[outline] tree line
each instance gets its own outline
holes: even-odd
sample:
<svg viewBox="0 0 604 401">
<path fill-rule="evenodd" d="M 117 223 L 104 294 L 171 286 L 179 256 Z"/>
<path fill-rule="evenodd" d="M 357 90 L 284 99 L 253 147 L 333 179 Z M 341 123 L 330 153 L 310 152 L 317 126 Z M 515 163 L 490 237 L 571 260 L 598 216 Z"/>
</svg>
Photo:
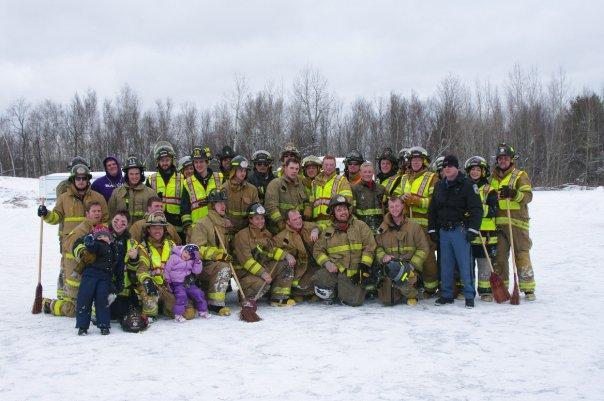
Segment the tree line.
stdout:
<svg viewBox="0 0 604 401">
<path fill-rule="evenodd" d="M 94 90 L 76 94 L 66 105 L 48 99 L 34 104 L 22 98 L 15 100 L 0 116 L 0 171 L 2 175 L 33 177 L 64 171 L 72 156 L 81 155 L 91 161 L 93 169 L 102 170 L 102 161 L 106 155 L 114 155 L 122 160 L 131 153 L 143 157 L 150 168 L 154 165 L 151 153 L 152 145 L 159 140 L 171 141 L 179 155 L 187 155 L 195 145 L 209 146 L 215 154 L 227 143 L 239 153 L 249 157 L 255 150 L 265 149 L 278 158 L 280 148 L 287 142 L 293 142 L 305 154 L 345 156 L 352 149 L 359 149 L 367 160 L 372 160 L 388 145 L 396 152 L 403 147 L 424 146 L 434 158 L 440 154 L 455 153 L 461 160 L 474 155 L 481 155 L 490 161 L 498 142 L 512 143 L 519 156 L 519 165 L 529 173 L 535 186 L 556 186 L 565 184 L 604 185 L 604 104 L 602 95 L 586 88 L 580 93 L 572 93 L 565 75 L 560 73 L 545 82 L 533 71 L 516 66 L 508 75 L 504 84 L 496 86 L 486 82 L 476 82 L 470 85 L 453 76 L 444 77 L 433 96 L 423 99 L 414 94 L 406 96 L 393 92 L 387 97 L 368 98 L 359 97 L 346 104 L 330 90 L 326 79 L 316 70 L 304 69 L 287 89 L 268 84 L 265 89 L 251 92 L 242 77 L 235 78 L 234 89 L 223 100 L 212 106 L 201 108 L 192 103 L 174 104 L 170 99 L 158 100 L 150 107 L 145 108 L 134 90 L 126 84 L 113 99 L 99 100 Z"/>
</svg>

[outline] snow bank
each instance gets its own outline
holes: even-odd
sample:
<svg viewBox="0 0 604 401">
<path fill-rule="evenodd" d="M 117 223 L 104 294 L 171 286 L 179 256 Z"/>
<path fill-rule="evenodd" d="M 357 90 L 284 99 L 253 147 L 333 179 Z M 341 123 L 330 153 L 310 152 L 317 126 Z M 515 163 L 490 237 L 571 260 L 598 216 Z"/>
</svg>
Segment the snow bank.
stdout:
<svg viewBox="0 0 604 401">
<path fill-rule="evenodd" d="M 115 325 L 110 336 L 101 336 L 94 327 L 88 337 L 77 337 L 73 319 L 30 314 L 36 282 L 39 221 L 35 214 L 36 180 L 0 178 L 1 266 L 5 278 L 0 283 L 2 322 L 0 329 L 0 397 L 4 400 L 47 399 L 121 399 L 316 400 L 399 400 L 403 399 L 500 400 L 536 400 L 603 399 L 604 352 L 601 343 L 604 270 L 604 195 L 602 191 L 536 191 L 531 208 L 531 231 L 534 243 L 532 257 L 537 279 L 537 301 L 518 306 L 489 304 L 478 301 L 475 310 L 466 310 L 460 301 L 449 307 L 436 307 L 424 300 L 415 309 L 405 306 L 385 307 L 373 302 L 360 308 L 303 304 L 283 311 L 261 305 L 259 312 L 264 321 L 252 324 L 241 323 L 235 316 L 176 324 L 169 320 L 159 321 L 143 334 L 128 334 Z M 55 227 L 44 225 L 44 294 L 54 295 L 59 259 Z M 25 208 L 8 200 L 23 195 Z"/>
</svg>

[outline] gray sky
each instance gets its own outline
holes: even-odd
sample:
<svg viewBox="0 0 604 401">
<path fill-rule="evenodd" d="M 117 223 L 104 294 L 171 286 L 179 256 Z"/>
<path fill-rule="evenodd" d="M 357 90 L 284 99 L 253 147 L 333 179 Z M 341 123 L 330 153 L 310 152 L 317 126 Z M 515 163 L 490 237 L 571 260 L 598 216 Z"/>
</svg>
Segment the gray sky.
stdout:
<svg viewBox="0 0 604 401">
<path fill-rule="evenodd" d="M 516 63 L 525 68 L 535 68 L 545 81 L 561 68 L 575 91 L 587 87 L 599 91 L 604 83 L 604 2 L 600 1 L 340 1 L 100 1 L 0 1 L 0 111 L 20 96 L 34 102 L 46 98 L 66 103 L 76 91 L 81 93 L 92 87 L 100 97 L 113 97 L 126 82 L 139 94 L 145 108 L 150 107 L 155 99 L 170 97 L 177 104 L 189 101 L 205 107 L 219 102 L 233 89 L 235 76 L 244 76 L 251 91 L 260 90 L 269 82 L 288 91 L 294 78 L 306 67 L 318 70 L 328 81 L 329 89 L 346 101 L 358 96 L 384 96 L 393 91 L 406 95 L 414 91 L 423 97 L 432 95 L 443 78 L 452 73 L 471 86 L 476 79 L 501 84 Z"/>
</svg>

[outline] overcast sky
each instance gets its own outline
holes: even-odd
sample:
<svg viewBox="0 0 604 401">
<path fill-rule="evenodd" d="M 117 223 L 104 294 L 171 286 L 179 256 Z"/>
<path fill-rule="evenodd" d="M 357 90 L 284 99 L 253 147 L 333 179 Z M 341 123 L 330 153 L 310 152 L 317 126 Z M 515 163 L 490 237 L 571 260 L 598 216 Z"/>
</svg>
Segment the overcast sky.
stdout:
<svg viewBox="0 0 604 401">
<path fill-rule="evenodd" d="M 244 76 L 251 90 L 260 90 L 269 82 L 289 90 L 292 81 L 305 66 L 318 70 L 328 81 L 329 89 L 345 100 L 360 96 L 372 97 L 397 92 L 408 96 L 413 90 L 422 97 L 431 96 L 443 78 L 452 73 L 470 85 L 477 79 L 501 85 L 515 64 L 536 69 L 545 81 L 562 68 L 575 91 L 587 87 L 599 91 L 604 83 L 604 1 L 375 1 L 161 1 L 0 1 L 0 111 L 20 96 L 33 102 L 46 98 L 65 103 L 77 92 L 95 89 L 100 97 L 113 97 L 126 82 L 137 92 L 145 108 L 150 107 L 155 99 L 170 97 L 177 105 L 188 100 L 200 106 L 210 106 L 222 100 L 233 89 L 235 76 Z"/>
</svg>

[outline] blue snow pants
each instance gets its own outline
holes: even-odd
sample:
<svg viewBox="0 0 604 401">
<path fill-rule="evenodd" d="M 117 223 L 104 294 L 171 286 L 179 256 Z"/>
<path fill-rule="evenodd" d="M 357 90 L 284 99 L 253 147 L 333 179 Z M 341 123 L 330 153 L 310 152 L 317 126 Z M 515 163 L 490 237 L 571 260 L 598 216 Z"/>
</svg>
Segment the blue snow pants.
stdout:
<svg viewBox="0 0 604 401">
<path fill-rule="evenodd" d="M 460 278 L 463 284 L 463 294 L 466 299 L 472 299 L 475 297 L 474 280 L 473 274 L 471 245 L 466 239 L 466 230 L 463 226 L 459 225 L 450 230 L 440 229 L 439 232 L 440 243 L 441 277 L 441 289 L 443 297 L 452 299 L 454 296 L 453 288 L 455 284 L 454 276 L 456 263 L 460 273 Z"/>
<path fill-rule="evenodd" d="M 110 283 L 110 275 L 97 269 L 89 268 L 83 271 L 76 301 L 76 328 L 81 328 L 88 329 L 90 324 L 93 300 L 95 305 L 97 326 L 100 328 L 110 328 L 110 311 L 108 303 L 108 299 Z"/>
</svg>

